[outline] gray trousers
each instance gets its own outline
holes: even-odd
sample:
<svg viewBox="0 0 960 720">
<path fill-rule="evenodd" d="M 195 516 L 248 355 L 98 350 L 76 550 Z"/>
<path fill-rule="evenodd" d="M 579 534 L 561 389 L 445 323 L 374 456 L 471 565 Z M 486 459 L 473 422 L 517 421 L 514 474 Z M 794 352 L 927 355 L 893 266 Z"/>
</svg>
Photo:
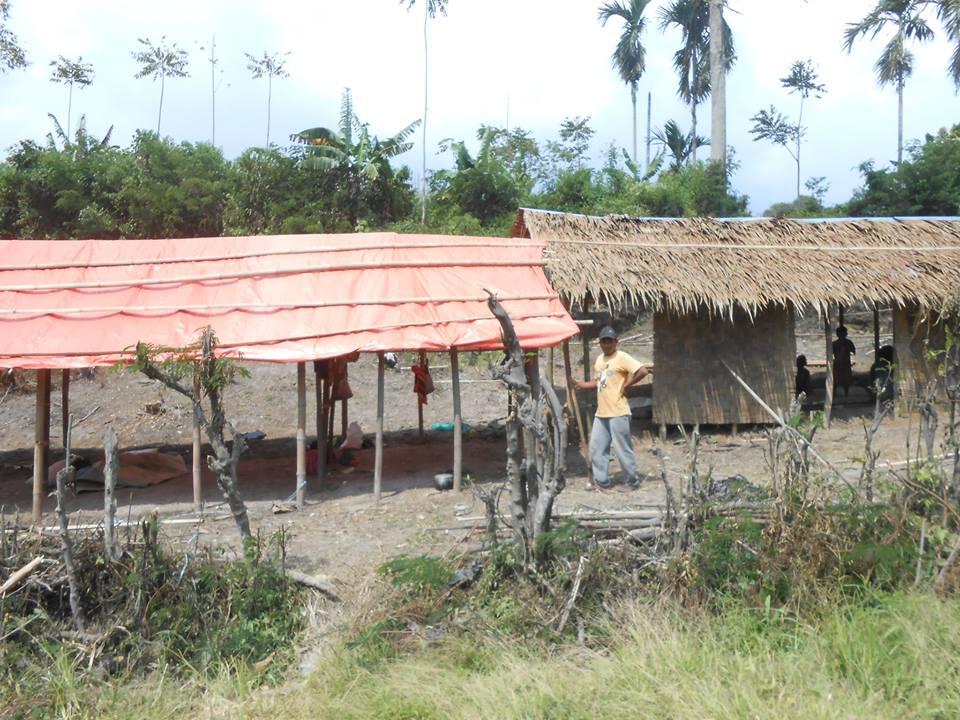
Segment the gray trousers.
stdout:
<svg viewBox="0 0 960 720">
<path fill-rule="evenodd" d="M 594 482 L 599 485 L 609 485 L 610 446 L 612 442 L 614 451 L 624 473 L 627 482 L 634 482 L 637 477 L 636 461 L 632 443 L 630 414 L 618 417 L 606 418 L 595 417 L 590 440 L 590 451 Z"/>
</svg>

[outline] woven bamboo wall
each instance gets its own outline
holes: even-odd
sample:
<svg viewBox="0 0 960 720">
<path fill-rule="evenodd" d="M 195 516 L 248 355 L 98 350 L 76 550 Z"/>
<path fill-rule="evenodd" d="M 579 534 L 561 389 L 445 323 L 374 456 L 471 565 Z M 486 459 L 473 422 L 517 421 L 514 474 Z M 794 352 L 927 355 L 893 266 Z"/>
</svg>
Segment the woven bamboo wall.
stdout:
<svg viewBox="0 0 960 720">
<path fill-rule="evenodd" d="M 654 316 L 654 379 L 653 418 L 655 423 L 678 424 L 742 424 L 771 422 L 771 418 L 742 388 L 723 365 L 723 360 L 746 381 L 773 409 L 788 410 L 794 384 L 796 349 L 793 310 L 780 307 L 766 307 L 751 319 L 744 310 L 735 309 L 732 323 L 729 314 L 722 318 L 704 310 L 680 315 L 667 312 L 657 312 Z"/>
<path fill-rule="evenodd" d="M 928 358 L 928 351 L 944 350 L 945 346 L 945 331 L 943 325 L 934 319 L 933 313 L 920 309 L 919 305 L 893 306 L 894 343 L 897 367 L 897 389 L 898 399 L 904 405 L 923 393 L 929 381 L 937 377 L 939 360 Z"/>
</svg>

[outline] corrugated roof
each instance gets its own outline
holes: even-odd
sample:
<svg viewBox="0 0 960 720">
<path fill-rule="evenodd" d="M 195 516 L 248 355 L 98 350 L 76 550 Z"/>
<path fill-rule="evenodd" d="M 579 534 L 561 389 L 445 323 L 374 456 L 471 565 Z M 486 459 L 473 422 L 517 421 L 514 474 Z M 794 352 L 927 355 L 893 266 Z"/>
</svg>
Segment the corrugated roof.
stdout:
<svg viewBox="0 0 960 720">
<path fill-rule="evenodd" d="M 0 367 L 59 368 L 114 364 L 139 342 L 179 349 L 193 344 L 204 326 L 214 327 L 222 354 L 253 360 L 292 362 L 338 356 L 355 351 L 486 349 L 500 348 L 500 326 L 487 309 L 485 288 L 496 292 L 513 319 L 522 345 L 532 348 L 555 344 L 579 332 L 544 275 L 543 244 L 537 241 L 380 233 L 373 234 L 234 237 L 166 240 L 0 241 Z"/>
<path fill-rule="evenodd" d="M 770 304 L 822 307 L 829 303 L 851 304 L 857 301 L 884 303 L 914 303 L 938 309 L 954 299 L 960 287 L 960 218 L 908 218 L 808 220 L 774 219 L 659 219 L 618 216 L 595 217 L 522 208 L 514 226 L 514 235 L 544 242 L 548 273 L 552 286 L 564 296 L 578 302 L 588 297 L 615 307 L 637 303 L 683 311 L 702 305 L 724 313 L 736 305 L 749 311 Z"/>
</svg>

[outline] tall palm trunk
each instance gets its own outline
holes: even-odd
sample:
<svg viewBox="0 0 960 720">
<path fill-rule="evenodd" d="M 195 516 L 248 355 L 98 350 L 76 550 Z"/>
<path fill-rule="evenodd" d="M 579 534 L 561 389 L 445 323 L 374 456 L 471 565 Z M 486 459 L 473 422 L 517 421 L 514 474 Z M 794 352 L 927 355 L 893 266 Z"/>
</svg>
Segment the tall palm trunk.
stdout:
<svg viewBox="0 0 960 720">
<path fill-rule="evenodd" d="M 269 148 L 270 143 L 269 143 L 271 119 L 272 84 L 272 74 L 268 74 L 268 99 L 267 118 L 266 141 L 266 147 Z"/>
<path fill-rule="evenodd" d="M 691 141 L 690 164 L 696 165 L 697 161 L 697 110 L 697 102 L 691 102 L 691 122 L 692 126 L 691 137 Z"/>
<path fill-rule="evenodd" d="M 631 87 L 632 114 L 633 146 L 633 160 L 636 164 L 638 155 L 637 138 L 637 95 L 635 87 Z"/>
<path fill-rule="evenodd" d="M 160 133 L 160 129 L 162 112 L 163 101 L 164 95 L 164 85 L 165 75 L 161 72 L 161 88 L 160 101 L 158 111 L 157 130 L 157 134 L 159 138 Z"/>
<path fill-rule="evenodd" d="M 424 22 L 423 27 L 424 49 L 424 103 L 422 137 L 422 167 L 421 190 L 421 224 L 425 226 L 426 218 L 427 170 L 427 130 L 429 65 L 428 64 L 428 33 L 429 3 L 424 1 Z"/>
<path fill-rule="evenodd" d="M 71 123 L 72 109 L 72 96 L 73 82 L 68 83 L 68 107 L 67 126 L 67 130 L 66 134 L 68 139 L 70 138 Z"/>
<path fill-rule="evenodd" d="M 724 45 L 723 22 L 723 0 L 710 0 L 709 24 L 710 28 L 710 47 L 709 52 L 712 94 L 711 99 L 711 159 L 725 166 L 726 154 L 726 99 L 725 86 L 726 68 L 724 62 L 726 51 Z"/>
<path fill-rule="evenodd" d="M 898 78 L 897 82 L 898 100 L 898 133 L 897 156 L 897 167 L 899 168 L 902 162 L 903 148 L 904 103 L 903 101 L 904 89 L 904 83 L 903 74 L 901 73 Z"/>
</svg>

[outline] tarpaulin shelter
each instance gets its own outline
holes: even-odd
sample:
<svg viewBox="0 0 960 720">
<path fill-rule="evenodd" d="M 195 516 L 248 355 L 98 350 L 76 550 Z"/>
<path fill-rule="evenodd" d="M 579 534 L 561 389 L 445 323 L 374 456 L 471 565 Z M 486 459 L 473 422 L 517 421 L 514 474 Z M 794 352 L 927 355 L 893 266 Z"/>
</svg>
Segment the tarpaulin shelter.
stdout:
<svg viewBox="0 0 960 720">
<path fill-rule="evenodd" d="M 367 234 L 226 237 L 158 240 L 0 240 L 0 367 L 39 370 L 37 466 L 44 466 L 48 437 L 40 438 L 42 419 L 40 389 L 50 370 L 113 364 L 129 360 L 137 342 L 178 349 L 194 344 L 201 329 L 210 325 L 218 336 L 218 354 L 248 360 L 297 363 L 302 408 L 304 362 L 362 352 L 381 353 L 388 351 L 450 351 L 454 363 L 457 351 L 501 348 L 500 327 L 487 308 L 487 291 L 495 293 L 513 320 L 521 345 L 532 349 L 556 344 L 579 332 L 543 273 L 543 242 L 528 240 L 375 233 Z"/>
</svg>

